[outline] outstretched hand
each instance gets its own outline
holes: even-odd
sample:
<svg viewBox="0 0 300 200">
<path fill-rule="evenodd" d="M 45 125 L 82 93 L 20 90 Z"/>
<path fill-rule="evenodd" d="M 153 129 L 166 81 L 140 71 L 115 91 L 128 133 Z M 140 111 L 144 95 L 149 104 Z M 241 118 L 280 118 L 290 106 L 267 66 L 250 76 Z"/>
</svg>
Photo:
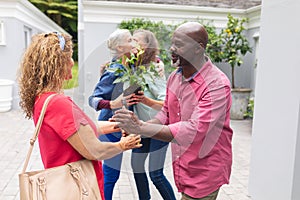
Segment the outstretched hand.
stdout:
<svg viewBox="0 0 300 200">
<path fill-rule="evenodd" d="M 132 111 L 122 108 L 122 109 L 116 111 L 115 114 L 112 118 L 113 121 L 118 122 L 117 127 L 122 129 L 123 130 L 127 133 L 134 134 L 138 134 L 142 131 L 141 130 L 142 123 L 138 118 Z"/>
</svg>

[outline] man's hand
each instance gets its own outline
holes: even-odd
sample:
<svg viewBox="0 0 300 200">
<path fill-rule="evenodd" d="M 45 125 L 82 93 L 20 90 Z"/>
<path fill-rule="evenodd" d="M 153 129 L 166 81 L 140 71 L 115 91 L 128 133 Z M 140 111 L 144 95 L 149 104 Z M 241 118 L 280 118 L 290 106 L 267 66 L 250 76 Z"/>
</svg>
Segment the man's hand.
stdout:
<svg viewBox="0 0 300 200">
<path fill-rule="evenodd" d="M 113 121 L 119 122 L 117 125 L 118 128 L 120 128 L 126 132 L 132 134 L 139 134 L 141 131 L 141 127 L 143 123 L 138 118 L 133 112 L 126 109 L 121 109 L 116 111 L 114 116 L 112 118 Z"/>
<path fill-rule="evenodd" d="M 150 122 L 151 123 L 144 122 L 138 119 L 138 118 L 133 112 L 128 110 L 123 107 L 122 109 L 116 111 L 114 116 L 109 120 L 112 121 L 117 122 L 115 129 L 116 128 L 120 128 L 126 132 L 125 133 L 142 135 L 148 137 L 152 137 L 156 139 L 168 142 L 174 141 L 174 138 L 168 126 L 164 125 L 161 124 L 159 120 L 155 119 Z"/>
</svg>

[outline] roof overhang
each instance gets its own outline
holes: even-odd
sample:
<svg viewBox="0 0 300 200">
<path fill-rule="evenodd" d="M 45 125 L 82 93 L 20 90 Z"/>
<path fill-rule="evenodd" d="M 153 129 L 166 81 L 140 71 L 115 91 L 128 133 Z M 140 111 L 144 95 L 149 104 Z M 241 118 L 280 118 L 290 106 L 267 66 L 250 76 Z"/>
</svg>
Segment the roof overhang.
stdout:
<svg viewBox="0 0 300 200">
<path fill-rule="evenodd" d="M 222 28 L 226 26 L 228 13 L 230 13 L 236 17 L 245 17 L 250 18 L 246 28 L 252 28 L 259 27 L 260 16 L 261 6 L 253 7 L 249 9 L 234 9 L 222 8 L 206 7 L 192 6 L 174 5 L 162 4 L 140 3 L 126 2 L 104 1 L 91 1 L 83 0 L 83 22 L 90 22 L 113 23 L 119 23 L 124 20 L 129 20 L 133 18 L 144 18 L 149 19 L 153 21 L 163 21 L 164 23 L 171 24 L 181 22 L 185 20 L 192 21 L 190 20 L 202 19 L 205 21 L 213 21 L 214 26 L 217 28 Z"/>
</svg>

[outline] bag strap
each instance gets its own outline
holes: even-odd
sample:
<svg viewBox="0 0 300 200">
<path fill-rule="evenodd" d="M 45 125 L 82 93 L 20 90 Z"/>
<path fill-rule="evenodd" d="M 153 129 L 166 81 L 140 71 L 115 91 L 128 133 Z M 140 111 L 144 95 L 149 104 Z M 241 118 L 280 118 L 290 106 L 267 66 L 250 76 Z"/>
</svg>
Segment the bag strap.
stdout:
<svg viewBox="0 0 300 200">
<path fill-rule="evenodd" d="M 42 122 L 44 118 L 44 116 L 47 106 L 50 101 L 56 94 L 51 94 L 53 95 L 48 96 L 43 105 L 42 110 L 37 123 L 35 129 L 34 133 L 31 139 L 30 140 L 30 147 L 28 151 L 27 155 L 23 168 L 22 173 L 25 173 L 33 148 L 35 142 L 38 136 Z"/>
</svg>

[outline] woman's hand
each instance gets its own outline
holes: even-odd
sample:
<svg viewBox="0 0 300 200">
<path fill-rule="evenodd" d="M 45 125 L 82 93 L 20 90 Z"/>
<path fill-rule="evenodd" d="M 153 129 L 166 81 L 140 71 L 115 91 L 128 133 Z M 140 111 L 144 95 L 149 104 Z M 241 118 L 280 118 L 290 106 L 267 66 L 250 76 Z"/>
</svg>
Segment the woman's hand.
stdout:
<svg viewBox="0 0 300 200">
<path fill-rule="evenodd" d="M 130 134 L 131 135 L 121 137 L 121 140 L 119 142 L 120 148 L 124 151 L 136 148 L 139 148 L 143 145 L 139 142 L 141 142 L 141 137 L 140 135 Z"/>
<path fill-rule="evenodd" d="M 101 64 L 101 65 L 99 69 L 100 78 L 102 75 L 108 67 L 110 63 L 110 61 L 105 62 L 107 63 Z"/>
<path fill-rule="evenodd" d="M 131 94 L 127 96 L 123 96 L 123 95 L 122 93 L 119 97 L 114 100 L 110 101 L 110 108 L 113 109 L 121 108 L 123 105 L 123 104 L 122 100 L 126 100 L 126 106 L 130 106 L 135 104 L 138 102 L 135 102 L 132 98 L 134 94 Z"/>
<path fill-rule="evenodd" d="M 164 63 L 159 59 L 158 59 L 155 65 L 155 68 L 158 73 L 160 77 L 164 77 L 165 75 Z"/>
<path fill-rule="evenodd" d="M 144 103 L 146 97 L 144 96 L 144 92 L 142 91 L 138 91 L 138 94 L 133 94 L 131 98 L 131 101 L 133 101 L 137 104 L 138 103 Z"/>
</svg>

